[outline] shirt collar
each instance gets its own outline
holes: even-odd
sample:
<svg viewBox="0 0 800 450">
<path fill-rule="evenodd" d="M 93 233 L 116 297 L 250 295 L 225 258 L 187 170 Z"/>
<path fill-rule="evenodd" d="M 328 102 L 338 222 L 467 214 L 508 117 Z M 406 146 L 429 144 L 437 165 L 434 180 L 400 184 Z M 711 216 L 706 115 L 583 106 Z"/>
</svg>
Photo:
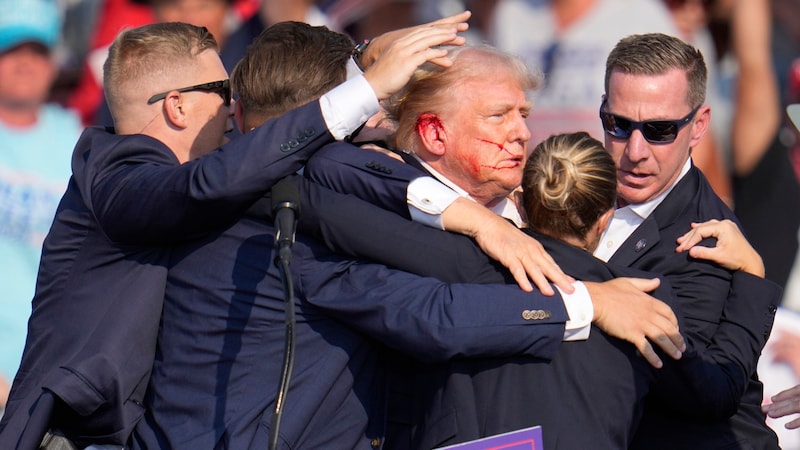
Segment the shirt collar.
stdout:
<svg viewBox="0 0 800 450">
<path fill-rule="evenodd" d="M 506 219 L 510 220 L 519 228 L 523 227 L 524 223 L 515 204 L 508 198 L 504 198 L 495 205 L 489 209 L 496 214 Z M 474 200 L 466 191 L 448 179 L 429 165 L 415 153 L 410 154 L 436 179 L 456 192 L 458 195 Z"/>
<path fill-rule="evenodd" d="M 685 176 L 690 170 L 692 165 L 691 158 L 688 158 L 681 171 L 678 178 L 662 193 L 655 198 L 644 203 L 627 205 L 626 208 L 628 208 L 642 219 L 648 218 L 653 212 L 673 189 Z"/>
</svg>

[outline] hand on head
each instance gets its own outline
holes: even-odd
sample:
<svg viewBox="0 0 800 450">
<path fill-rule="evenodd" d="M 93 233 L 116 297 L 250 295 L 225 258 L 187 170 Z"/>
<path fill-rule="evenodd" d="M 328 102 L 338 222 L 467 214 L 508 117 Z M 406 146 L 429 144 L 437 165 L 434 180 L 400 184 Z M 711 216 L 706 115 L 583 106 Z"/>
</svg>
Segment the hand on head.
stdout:
<svg viewBox="0 0 800 450">
<path fill-rule="evenodd" d="M 386 99 L 399 90 L 408 82 L 416 69 L 421 65 L 429 61 L 448 68 L 452 63 L 447 57 L 447 50 L 435 47 L 443 45 L 462 45 L 466 42 L 464 37 L 458 36 L 458 32 L 466 30 L 466 23 L 459 22 L 469 17 L 469 11 L 460 15 L 427 24 L 387 33 L 399 33 L 390 40 L 384 35 L 378 39 L 380 53 L 372 64 L 368 68 L 364 75 L 380 100 Z"/>
</svg>

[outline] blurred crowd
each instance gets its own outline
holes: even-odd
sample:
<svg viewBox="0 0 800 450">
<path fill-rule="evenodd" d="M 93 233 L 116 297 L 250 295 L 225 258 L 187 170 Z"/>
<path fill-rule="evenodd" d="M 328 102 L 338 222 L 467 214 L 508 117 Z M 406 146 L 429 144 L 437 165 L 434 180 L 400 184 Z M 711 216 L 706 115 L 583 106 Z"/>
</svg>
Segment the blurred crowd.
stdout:
<svg viewBox="0 0 800 450">
<path fill-rule="evenodd" d="M 800 211 L 800 135 L 785 115 L 786 106 L 800 101 L 800 0 L 267 0 L 0 0 L 0 140 L 4 149 L 0 154 L 0 278 L 3 288 L 0 312 L 0 405 L 4 404 L 3 387 L 15 374 L 23 348 L 42 240 L 69 178 L 71 151 L 83 127 L 93 125 L 114 126 L 103 99 L 102 70 L 108 47 L 120 29 L 155 22 L 179 21 L 207 27 L 220 43 L 222 60 L 229 73 L 254 37 L 270 24 L 292 20 L 327 26 L 360 41 L 392 29 L 423 23 L 467 8 L 473 12 L 468 40 L 488 43 L 518 55 L 544 75 L 545 83 L 533 96 L 534 108 L 527 121 L 533 136 L 530 149 L 552 134 L 584 130 L 602 141 L 598 110 L 604 90 L 602 82 L 606 56 L 620 38 L 634 33 L 659 32 L 675 35 L 702 50 L 709 64 L 710 81 L 707 101 L 712 107 L 713 129 L 691 155 L 718 193 L 736 212 L 750 241 L 764 259 L 767 278 L 787 288 L 783 306 L 800 311 L 800 265 L 798 258 Z M 800 372 L 800 352 L 775 351 Z M 783 342 L 800 338 L 783 332 L 775 338 Z"/>
</svg>

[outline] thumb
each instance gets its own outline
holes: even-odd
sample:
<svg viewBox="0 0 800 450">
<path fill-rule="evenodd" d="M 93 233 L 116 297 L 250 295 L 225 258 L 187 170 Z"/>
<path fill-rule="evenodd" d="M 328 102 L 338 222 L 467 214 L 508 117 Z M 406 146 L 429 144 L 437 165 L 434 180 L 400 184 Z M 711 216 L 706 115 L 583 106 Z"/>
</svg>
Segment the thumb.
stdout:
<svg viewBox="0 0 800 450">
<path fill-rule="evenodd" d="M 640 290 L 644 292 L 650 292 L 658 288 L 660 284 L 660 279 L 658 278 L 644 279 L 646 278 L 629 278 L 629 280 L 633 286 Z"/>
</svg>

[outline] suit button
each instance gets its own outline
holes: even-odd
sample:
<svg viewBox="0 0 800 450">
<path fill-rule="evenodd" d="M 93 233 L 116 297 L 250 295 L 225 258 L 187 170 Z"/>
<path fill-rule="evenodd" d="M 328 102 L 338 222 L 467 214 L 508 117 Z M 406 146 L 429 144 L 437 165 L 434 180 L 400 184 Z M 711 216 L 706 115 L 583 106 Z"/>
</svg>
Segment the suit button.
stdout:
<svg viewBox="0 0 800 450">
<path fill-rule="evenodd" d="M 772 304 L 774 305 L 770 305 L 769 310 L 770 313 L 775 314 L 777 310 L 778 309 L 776 305 Z"/>
<path fill-rule="evenodd" d="M 286 152 L 290 151 L 290 147 L 288 143 L 282 143 L 280 146 L 280 148 L 282 152 Z"/>
<path fill-rule="evenodd" d="M 298 140 L 294 139 L 290 139 L 289 142 L 288 141 L 290 147 L 293 148 L 297 147 L 299 144 Z"/>
<path fill-rule="evenodd" d="M 307 137 L 310 137 L 314 135 L 315 133 L 316 132 L 312 129 L 307 129 L 304 131 L 304 135 Z"/>
<path fill-rule="evenodd" d="M 371 447 L 375 449 L 380 448 L 381 442 L 379 438 L 372 438 L 370 443 Z"/>
<path fill-rule="evenodd" d="M 302 133 L 298 135 L 297 138 L 296 138 L 298 142 L 304 142 L 309 138 Z"/>
<path fill-rule="evenodd" d="M 528 320 L 541 320 L 550 317 L 551 313 L 549 311 L 539 310 L 523 310 L 522 315 L 523 319 Z"/>
</svg>

